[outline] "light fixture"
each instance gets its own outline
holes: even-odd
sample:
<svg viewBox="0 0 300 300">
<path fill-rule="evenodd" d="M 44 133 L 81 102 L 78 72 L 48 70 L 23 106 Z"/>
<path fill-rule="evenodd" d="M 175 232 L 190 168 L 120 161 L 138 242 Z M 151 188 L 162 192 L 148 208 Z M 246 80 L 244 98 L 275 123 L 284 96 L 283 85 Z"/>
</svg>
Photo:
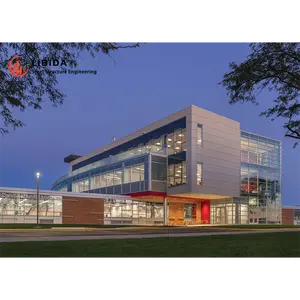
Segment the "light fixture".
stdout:
<svg viewBox="0 0 300 300">
<path fill-rule="evenodd" d="M 36 172 L 35 175 L 37 179 L 40 178 L 41 174 L 40 172 Z"/>
<path fill-rule="evenodd" d="M 161 145 L 161 143 L 159 142 L 157 142 L 156 145 Z"/>
<path fill-rule="evenodd" d="M 175 147 L 175 149 L 179 150 L 180 148 L 179 147 Z"/>
<path fill-rule="evenodd" d="M 172 141 L 172 139 L 168 138 L 168 141 Z"/>
</svg>

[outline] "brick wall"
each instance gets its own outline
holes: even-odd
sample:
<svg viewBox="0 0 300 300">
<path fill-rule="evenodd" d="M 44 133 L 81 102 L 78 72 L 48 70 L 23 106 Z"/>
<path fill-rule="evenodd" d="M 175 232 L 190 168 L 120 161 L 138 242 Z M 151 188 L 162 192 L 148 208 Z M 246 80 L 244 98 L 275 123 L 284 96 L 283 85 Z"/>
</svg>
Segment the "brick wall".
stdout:
<svg viewBox="0 0 300 300">
<path fill-rule="evenodd" d="M 294 223 L 294 209 L 290 208 L 282 208 L 282 224 L 289 225 L 293 225 Z"/>
<path fill-rule="evenodd" d="M 104 224 L 104 199 L 98 198 L 86 198 L 63 196 L 62 205 L 62 223 L 65 224 Z"/>
</svg>

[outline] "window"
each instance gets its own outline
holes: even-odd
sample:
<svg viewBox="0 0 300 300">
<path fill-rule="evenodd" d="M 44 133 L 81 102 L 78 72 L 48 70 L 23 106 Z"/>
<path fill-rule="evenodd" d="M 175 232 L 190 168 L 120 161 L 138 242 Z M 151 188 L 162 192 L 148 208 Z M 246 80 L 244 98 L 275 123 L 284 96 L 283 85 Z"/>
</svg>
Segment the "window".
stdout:
<svg viewBox="0 0 300 300">
<path fill-rule="evenodd" d="M 104 176 L 106 176 L 107 182 L 107 186 L 112 186 L 114 185 L 114 181 L 113 179 L 114 175 L 113 172 L 107 172 L 109 173 L 105 173 Z"/>
<path fill-rule="evenodd" d="M 101 188 L 105 188 L 107 186 L 106 182 L 106 178 L 104 174 L 101 174 L 100 179 L 100 186 Z"/>
<path fill-rule="evenodd" d="M 196 204 L 184 204 L 184 219 L 196 219 Z"/>
<path fill-rule="evenodd" d="M 140 181 L 140 168 L 141 170 L 140 166 L 134 166 L 136 167 L 132 167 L 131 172 L 131 182 L 136 182 Z"/>
<path fill-rule="evenodd" d="M 140 164 L 130 167 L 126 167 L 124 170 L 124 183 L 126 183 L 144 181 L 144 174 L 145 170 L 144 168 L 144 164 Z"/>
<path fill-rule="evenodd" d="M 116 170 L 114 172 L 114 185 L 118 185 L 122 184 L 122 170 L 120 169 Z"/>
<path fill-rule="evenodd" d="M 168 155 L 170 155 L 186 151 L 186 129 L 179 129 L 172 133 L 167 135 L 166 138 L 166 142 L 168 150 Z"/>
<path fill-rule="evenodd" d="M 197 185 L 202 185 L 202 163 L 197 163 Z"/>
<path fill-rule="evenodd" d="M 202 146 L 203 144 L 203 129 L 202 124 L 197 124 L 197 144 L 198 146 Z"/>
<path fill-rule="evenodd" d="M 130 167 L 126 167 L 125 169 L 124 167 L 124 184 L 129 183 L 130 183 L 131 179 L 131 169 Z"/>
<path fill-rule="evenodd" d="M 152 168 L 151 166 L 152 174 L 152 180 L 165 181 L 166 181 L 167 177 L 166 170 L 166 165 L 161 163 L 156 162 L 152 162 Z"/>
<path fill-rule="evenodd" d="M 185 184 L 186 182 L 186 161 L 182 161 L 182 162 L 175 164 L 170 164 L 168 167 L 168 186 L 171 187 Z"/>
</svg>

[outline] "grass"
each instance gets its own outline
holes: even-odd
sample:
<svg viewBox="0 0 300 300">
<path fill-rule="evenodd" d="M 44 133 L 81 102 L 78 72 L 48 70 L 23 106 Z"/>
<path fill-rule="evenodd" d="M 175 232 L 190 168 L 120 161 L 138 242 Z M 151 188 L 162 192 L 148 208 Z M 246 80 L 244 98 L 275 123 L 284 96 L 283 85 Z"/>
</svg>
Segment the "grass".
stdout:
<svg viewBox="0 0 300 300">
<path fill-rule="evenodd" d="M 187 237 L 175 237 L 132 239 L 101 240 L 38 242 L 26 242 L 0 243 L 0 257 L 105 257 L 300 257 L 300 232 L 280 232 L 278 233 L 262 233 L 219 236 Z"/>
</svg>

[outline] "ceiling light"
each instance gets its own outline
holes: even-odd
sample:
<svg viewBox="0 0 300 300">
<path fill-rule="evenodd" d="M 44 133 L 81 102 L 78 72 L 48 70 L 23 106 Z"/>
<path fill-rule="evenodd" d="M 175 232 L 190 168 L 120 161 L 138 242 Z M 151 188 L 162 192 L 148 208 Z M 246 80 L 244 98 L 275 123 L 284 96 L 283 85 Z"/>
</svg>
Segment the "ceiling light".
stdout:
<svg viewBox="0 0 300 300">
<path fill-rule="evenodd" d="M 179 150 L 180 148 L 179 147 L 175 147 L 175 149 Z"/>
<path fill-rule="evenodd" d="M 172 141 L 172 139 L 168 138 L 168 141 Z"/>
</svg>

